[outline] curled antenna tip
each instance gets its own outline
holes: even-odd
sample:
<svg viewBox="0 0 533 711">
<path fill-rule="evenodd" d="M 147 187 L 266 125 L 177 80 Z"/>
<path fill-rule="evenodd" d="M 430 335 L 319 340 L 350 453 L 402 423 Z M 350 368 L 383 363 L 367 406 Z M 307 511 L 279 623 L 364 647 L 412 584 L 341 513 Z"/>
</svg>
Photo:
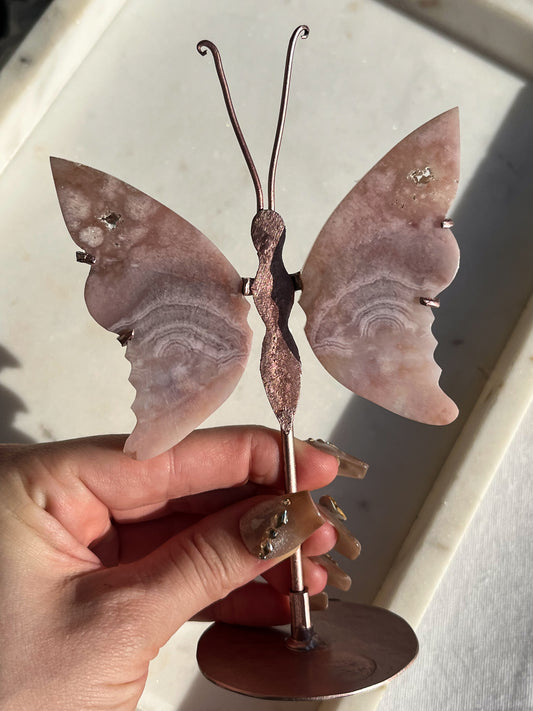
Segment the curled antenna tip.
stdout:
<svg viewBox="0 0 533 711">
<path fill-rule="evenodd" d="M 223 68 L 221 56 L 217 46 L 212 42 L 208 40 L 203 40 L 197 43 L 197 51 L 204 57 L 209 49 L 213 57 L 216 70 L 221 87 L 224 100 L 232 126 L 250 172 L 256 193 L 257 207 L 258 211 L 263 208 L 263 199 L 262 190 L 258 174 L 238 122 Z"/>
<path fill-rule="evenodd" d="M 268 191 L 269 197 L 268 201 L 269 209 L 275 210 L 275 177 L 282 135 L 284 127 L 292 69 L 294 51 L 299 38 L 307 38 L 310 31 L 308 25 L 299 25 L 293 32 L 289 41 L 287 52 L 282 92 L 278 122 L 271 159 L 269 171 L 268 186 Z"/>
<path fill-rule="evenodd" d="M 213 53 L 214 49 L 216 49 L 214 45 L 211 41 L 207 40 L 202 40 L 198 42 L 196 47 L 198 52 L 204 57 L 207 53 L 208 49 L 212 51 Z"/>
</svg>

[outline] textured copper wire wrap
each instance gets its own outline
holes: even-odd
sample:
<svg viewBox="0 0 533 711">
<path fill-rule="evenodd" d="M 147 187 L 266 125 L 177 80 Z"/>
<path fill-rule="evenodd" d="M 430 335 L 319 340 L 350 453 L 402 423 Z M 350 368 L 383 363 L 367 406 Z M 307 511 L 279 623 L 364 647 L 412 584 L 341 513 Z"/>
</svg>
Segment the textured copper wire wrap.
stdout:
<svg viewBox="0 0 533 711">
<path fill-rule="evenodd" d="M 262 379 L 269 402 L 278 420 L 282 432 L 289 433 L 292 428 L 300 390 L 301 365 L 297 347 L 288 326 L 289 317 L 294 300 L 294 281 L 285 268 L 282 258 L 282 250 L 285 237 L 285 225 L 279 214 L 270 210 L 260 210 L 252 222 L 252 239 L 259 258 L 259 267 L 251 288 L 254 302 L 266 328 L 262 349 L 260 368 Z"/>
</svg>

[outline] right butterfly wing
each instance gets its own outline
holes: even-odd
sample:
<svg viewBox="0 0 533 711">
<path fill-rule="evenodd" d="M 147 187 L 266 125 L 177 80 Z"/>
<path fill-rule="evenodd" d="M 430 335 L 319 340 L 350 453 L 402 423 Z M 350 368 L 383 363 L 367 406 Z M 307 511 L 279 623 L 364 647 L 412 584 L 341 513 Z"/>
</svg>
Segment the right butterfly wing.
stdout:
<svg viewBox="0 0 533 711">
<path fill-rule="evenodd" d="M 200 232 L 184 219 L 152 198 L 108 174 L 63 159 L 51 158 L 53 175 L 64 219 L 74 241 L 94 260 L 86 283 L 85 298 L 90 313 L 100 325 L 115 333 L 127 344 L 126 355 L 131 364 L 130 380 L 137 392 L 132 408 L 138 423 L 125 444 L 125 452 L 134 458 L 147 459 L 164 452 L 182 439 L 219 407 L 234 389 L 244 369 L 250 349 L 251 332 L 247 323 L 248 303 L 242 293 L 240 276 L 215 246 Z"/>
<path fill-rule="evenodd" d="M 300 303 L 307 316 L 306 333 L 311 346 L 324 367 L 340 382 L 355 393 L 405 417 L 430 424 L 447 424 L 457 417 L 457 407 L 438 385 L 440 370 L 433 357 L 436 341 L 431 331 L 432 309 L 420 304 L 420 297 L 435 298 L 452 280 L 457 270 L 459 259 L 458 247 L 450 230 L 441 227 L 457 188 L 459 169 L 459 134 L 458 109 L 452 109 L 429 121 L 401 141 L 358 182 L 329 218 L 313 246 L 302 271 L 302 294 Z"/>
</svg>

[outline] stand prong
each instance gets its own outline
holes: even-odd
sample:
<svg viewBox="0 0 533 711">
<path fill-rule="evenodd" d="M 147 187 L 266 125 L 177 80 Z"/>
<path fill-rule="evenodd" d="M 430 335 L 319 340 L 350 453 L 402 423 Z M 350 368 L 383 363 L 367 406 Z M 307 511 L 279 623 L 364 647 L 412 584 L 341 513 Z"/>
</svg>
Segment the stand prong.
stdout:
<svg viewBox="0 0 533 711">
<path fill-rule="evenodd" d="M 291 576 L 290 606 L 291 610 L 291 636 L 286 642 L 289 648 L 301 651 L 309 651 L 317 645 L 318 640 L 312 626 L 308 592 L 304 584 L 301 547 L 292 556 L 290 560 Z M 282 439 L 286 490 L 287 494 L 295 493 L 297 489 L 297 479 L 294 449 L 294 435 L 292 427 L 288 432 L 281 430 Z"/>
</svg>

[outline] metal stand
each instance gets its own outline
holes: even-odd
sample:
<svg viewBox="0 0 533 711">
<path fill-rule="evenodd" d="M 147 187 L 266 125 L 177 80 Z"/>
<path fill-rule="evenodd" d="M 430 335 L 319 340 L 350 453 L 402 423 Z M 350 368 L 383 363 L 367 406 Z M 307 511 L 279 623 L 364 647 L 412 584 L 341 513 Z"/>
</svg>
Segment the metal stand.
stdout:
<svg viewBox="0 0 533 711">
<path fill-rule="evenodd" d="M 197 660 L 202 673 L 211 681 L 228 690 L 255 697 L 282 700 L 330 699 L 353 694 L 379 685 L 400 673 L 415 657 L 418 651 L 418 641 L 411 627 L 400 617 L 385 609 L 352 603 L 332 601 L 327 611 L 314 613 L 314 626 L 311 622 L 308 594 L 303 581 L 301 553 L 299 549 L 291 558 L 291 617 L 290 636 L 281 628 L 255 628 L 215 623 L 204 634 L 198 643 Z M 287 494 L 297 491 L 292 430 L 282 434 Z"/>
<path fill-rule="evenodd" d="M 282 700 L 322 700 L 351 695 L 378 686 L 400 673 L 416 656 L 418 649 L 417 639 L 411 628 L 402 618 L 382 608 L 337 601 L 332 601 L 328 609 L 314 614 L 314 626 L 317 644 L 307 651 L 297 651 L 287 646 L 287 631 L 279 628 L 250 628 L 216 623 L 205 632 L 198 643 L 197 660 L 202 673 L 212 682 L 231 691 L 259 698 Z"/>
<path fill-rule="evenodd" d="M 335 602 L 326 612 L 318 613 L 312 625 L 307 591 L 304 584 L 301 553 L 299 549 L 291 559 L 291 624 L 290 635 L 280 629 L 239 627 L 217 623 L 208 629 L 199 642 L 197 653 L 199 667 L 206 677 L 222 687 L 251 696 L 275 699 L 327 699 L 348 695 L 380 684 L 399 673 L 416 656 L 418 645 L 415 634 L 405 621 L 387 610 L 363 605 Z M 301 365 L 296 344 L 289 331 L 289 317 L 297 285 L 283 264 L 282 249 L 285 238 L 285 226 L 280 215 L 274 211 L 276 167 L 285 118 L 294 51 L 297 40 L 308 36 L 309 28 L 302 24 L 292 33 L 287 53 L 281 103 L 268 180 L 268 209 L 264 208 L 263 194 L 259 177 L 237 120 L 218 49 L 208 39 L 198 43 L 198 51 L 204 55 L 208 49 L 212 54 L 230 119 L 253 181 L 256 194 L 257 212 L 252 222 L 251 235 L 260 260 L 256 278 L 243 280 L 243 293 L 251 294 L 266 328 L 261 357 L 261 373 L 267 396 L 281 428 L 285 469 L 286 493 L 290 495 L 298 491 L 294 452 L 293 424 L 300 388 Z"/>
<path fill-rule="evenodd" d="M 291 611 L 291 636 L 287 640 L 287 644 L 292 650 L 305 651 L 314 648 L 318 642 L 312 626 L 311 619 L 308 593 L 304 584 L 301 552 L 299 548 L 290 559 L 291 573 L 290 605 Z M 281 431 L 283 448 L 286 493 L 291 494 L 297 492 L 297 482 L 294 452 L 294 440 L 293 429 L 288 432 Z"/>
</svg>

